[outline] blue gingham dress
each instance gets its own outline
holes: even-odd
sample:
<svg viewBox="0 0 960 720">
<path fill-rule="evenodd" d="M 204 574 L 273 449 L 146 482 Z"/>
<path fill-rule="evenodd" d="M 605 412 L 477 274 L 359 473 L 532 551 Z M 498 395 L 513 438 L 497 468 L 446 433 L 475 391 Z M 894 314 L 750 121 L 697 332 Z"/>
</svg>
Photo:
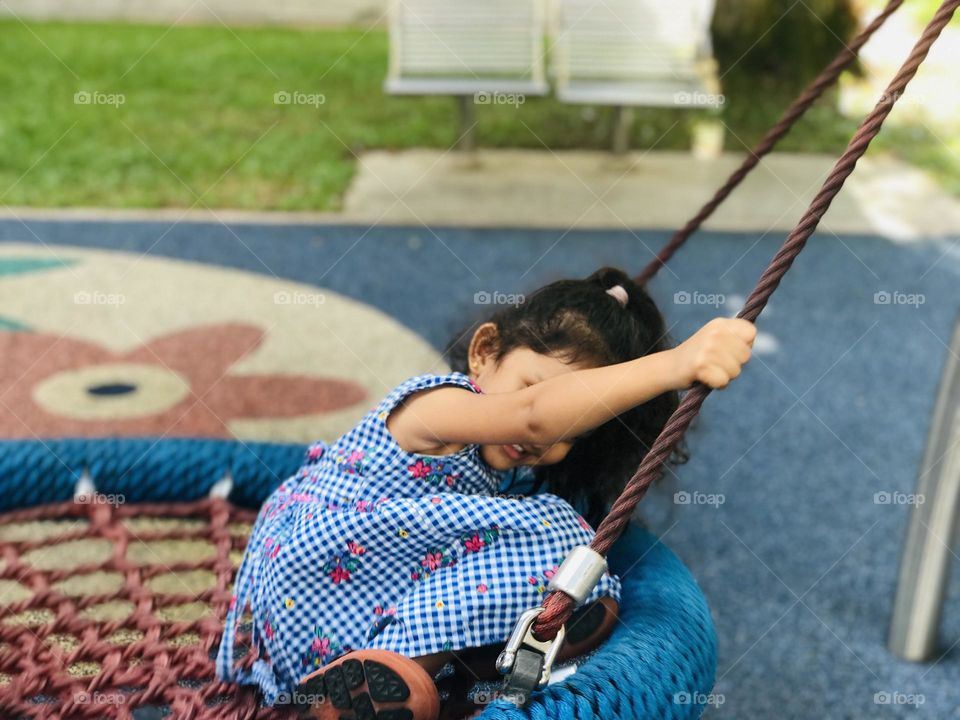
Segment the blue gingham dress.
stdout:
<svg viewBox="0 0 960 720">
<path fill-rule="evenodd" d="M 346 652 L 366 648 L 390 649 L 410 657 L 505 642 L 522 612 L 538 605 L 557 566 L 573 547 L 590 542 L 594 531 L 566 501 L 548 492 L 525 497 L 497 494 L 503 480 L 512 473 L 493 470 L 481 459 L 477 443 L 445 456 L 427 456 L 403 451 L 386 428 L 387 414 L 410 393 L 448 383 L 476 393 L 482 392 L 465 374 L 419 375 L 399 385 L 355 427 L 330 445 L 318 441 L 309 447 L 305 464 L 274 491 L 261 508 L 237 576 L 216 661 L 220 680 L 259 685 L 269 706 L 294 689 L 303 677 Z M 249 671 L 234 667 L 236 630 L 248 601 L 252 618 L 251 645 L 257 658 Z M 620 579 L 607 572 L 586 602 L 608 595 L 620 600 Z"/>
</svg>

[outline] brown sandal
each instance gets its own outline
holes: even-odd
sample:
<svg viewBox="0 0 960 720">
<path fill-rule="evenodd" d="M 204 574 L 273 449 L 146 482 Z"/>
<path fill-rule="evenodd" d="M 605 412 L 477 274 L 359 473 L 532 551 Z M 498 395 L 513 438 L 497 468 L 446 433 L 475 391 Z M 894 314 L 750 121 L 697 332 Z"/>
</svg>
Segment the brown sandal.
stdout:
<svg viewBox="0 0 960 720">
<path fill-rule="evenodd" d="M 412 659 L 391 651 L 375 649 L 350 652 L 302 679 L 293 696 L 294 703 L 300 709 L 300 717 L 318 720 L 437 720 L 440 709 L 440 702 L 436 685 L 426 670 Z"/>
</svg>

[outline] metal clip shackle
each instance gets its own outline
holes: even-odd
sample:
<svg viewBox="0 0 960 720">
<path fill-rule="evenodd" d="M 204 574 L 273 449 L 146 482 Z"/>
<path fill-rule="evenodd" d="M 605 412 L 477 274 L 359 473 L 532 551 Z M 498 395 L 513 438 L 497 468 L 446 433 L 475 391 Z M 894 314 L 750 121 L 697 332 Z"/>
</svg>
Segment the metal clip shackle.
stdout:
<svg viewBox="0 0 960 720">
<path fill-rule="evenodd" d="M 533 635 L 533 626 L 544 609 L 542 605 L 526 611 L 521 615 L 496 663 L 499 672 L 507 676 L 504 683 L 503 698 L 520 705 L 525 704 L 529 692 L 548 683 L 552 666 L 565 639 L 565 626 L 561 626 L 553 640 L 540 641 Z M 587 546 L 577 546 L 563 561 L 548 585 L 548 591 L 562 591 L 571 597 L 578 605 L 588 597 L 607 568 L 606 559 Z M 518 669 L 518 655 L 522 660 Z"/>
<path fill-rule="evenodd" d="M 524 611 L 518 621 L 504 649 L 500 654 L 496 662 L 496 667 L 501 674 L 508 674 L 513 670 L 517 654 L 522 647 L 526 645 L 544 654 L 544 664 L 542 673 L 537 686 L 542 686 L 548 682 L 551 668 L 564 639 L 565 629 L 561 628 L 553 640 L 541 641 L 535 638 L 532 631 L 532 626 L 544 608 L 540 606 Z"/>
<path fill-rule="evenodd" d="M 518 706 L 523 706 L 526 702 L 530 692 L 547 684 L 549 680 L 552 666 L 563 643 L 566 630 L 562 626 L 553 640 L 541 641 L 534 637 L 532 629 L 534 623 L 544 608 L 539 606 L 525 611 L 520 617 L 504 649 L 497 658 L 496 665 L 499 672 L 506 676 L 499 697 Z"/>
</svg>

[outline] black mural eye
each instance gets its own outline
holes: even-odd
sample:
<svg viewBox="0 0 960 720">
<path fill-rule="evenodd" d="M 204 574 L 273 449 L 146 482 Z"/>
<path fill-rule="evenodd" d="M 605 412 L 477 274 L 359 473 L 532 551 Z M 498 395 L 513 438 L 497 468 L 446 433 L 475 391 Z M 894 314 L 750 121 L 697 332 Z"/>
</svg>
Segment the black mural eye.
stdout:
<svg viewBox="0 0 960 720">
<path fill-rule="evenodd" d="M 128 394 L 136 391 L 137 385 L 126 383 L 108 383 L 91 386 L 87 388 L 87 392 L 91 395 L 98 396 L 112 396 Z"/>
<path fill-rule="evenodd" d="M 187 379 L 163 367 L 144 363 L 99 363 L 88 366 L 57 372 L 36 384 L 33 391 L 34 401 L 47 412 L 79 420 L 117 421 L 121 419 L 140 418 L 167 411 L 189 395 L 190 389 Z"/>
</svg>

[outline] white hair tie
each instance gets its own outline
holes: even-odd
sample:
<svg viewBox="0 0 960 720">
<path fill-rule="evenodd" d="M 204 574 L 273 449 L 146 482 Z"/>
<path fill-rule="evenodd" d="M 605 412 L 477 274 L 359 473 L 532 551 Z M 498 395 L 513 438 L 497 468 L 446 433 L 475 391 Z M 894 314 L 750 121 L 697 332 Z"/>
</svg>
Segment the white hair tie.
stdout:
<svg viewBox="0 0 960 720">
<path fill-rule="evenodd" d="M 616 298 L 622 307 L 626 307 L 628 300 L 628 296 L 627 291 L 622 287 L 624 286 L 618 284 L 606 290 L 606 293 Z"/>
</svg>

